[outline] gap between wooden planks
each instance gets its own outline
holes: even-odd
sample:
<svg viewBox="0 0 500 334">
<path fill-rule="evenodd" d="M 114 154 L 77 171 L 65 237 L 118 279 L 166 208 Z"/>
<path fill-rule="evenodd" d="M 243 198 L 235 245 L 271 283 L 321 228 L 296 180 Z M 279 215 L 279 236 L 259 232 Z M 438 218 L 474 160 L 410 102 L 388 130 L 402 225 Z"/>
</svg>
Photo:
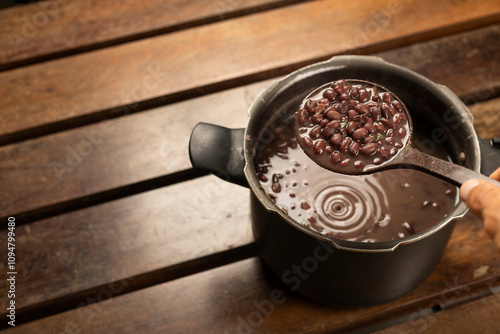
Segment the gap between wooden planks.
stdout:
<svg viewBox="0 0 500 334">
<path fill-rule="evenodd" d="M 212 1 L 196 0 L 186 1 L 177 1 L 151 0 L 146 4 L 132 0 L 112 1 L 82 0 L 78 1 L 62 0 L 52 0 L 24 5 L 0 11 L 0 70 L 8 69 L 38 62 L 127 42 L 228 19 L 299 2 L 299 0 L 265 0 L 231 1 L 220 0 Z"/>
<path fill-rule="evenodd" d="M 50 206 L 72 201 L 76 202 L 55 212 L 59 213 L 87 205 L 87 196 L 180 172 L 191 167 L 188 156 L 188 144 L 190 133 L 197 122 L 202 121 L 229 127 L 245 127 L 247 122 L 246 110 L 259 92 L 272 81 L 265 81 L 139 113 L 20 143 L 0 147 L 0 181 L 9 192 L 0 192 L 0 217 L 28 212 L 30 220 L 50 215 Z M 377 54 L 388 61 L 410 68 L 449 88 L 470 104 L 496 97 L 500 89 L 500 69 L 497 65 L 500 61 L 500 25 L 493 25 L 488 27 Z M 482 136 L 499 135 L 498 124 L 483 117 L 477 132 Z M 78 153 L 84 145 L 92 145 L 85 156 Z M 495 105 L 494 101 L 489 104 L 489 110 Z M 130 189 L 125 195 L 133 193 Z M 174 115 L 185 115 L 179 118 Z"/>
<path fill-rule="evenodd" d="M 20 256 L 23 260 L 20 278 L 23 282 L 20 292 L 20 314 L 28 313 L 31 318 L 41 313 L 75 307 L 89 295 L 96 294 L 108 284 L 128 282 L 130 277 L 139 277 L 122 292 L 136 289 L 173 275 L 181 273 L 189 260 L 244 246 L 251 242 L 252 238 L 249 228 L 248 190 L 225 182 L 212 176 L 207 176 L 89 208 L 18 227 L 19 234 L 23 236 L 19 241 Z M 493 274 L 496 269 L 489 264 L 489 259 L 481 259 L 481 249 L 487 249 L 488 243 L 480 224 L 469 216 L 462 224 L 476 224 L 475 229 L 457 233 L 448 249 L 448 255 L 442 268 L 447 276 L 464 275 L 467 283 L 469 273 L 473 271 L 478 263 L 490 265 Z M 472 111 L 483 123 L 489 118 L 489 110 L 499 108 L 500 98 L 473 105 Z M 486 240 L 474 247 L 475 243 L 468 240 L 471 235 L 482 235 Z M 57 302 L 52 309 L 41 308 L 42 303 Z M 441 276 L 436 276 L 437 285 L 445 279 Z M 480 131 L 492 130 L 491 121 L 488 126 Z M 92 249 L 94 252 L 80 252 L 81 249 Z M 184 262 L 179 268 L 168 268 Z M 201 263 L 213 261 L 205 258 Z M 140 261 L 144 254 L 146 260 Z M 470 257 L 476 260 L 468 262 Z"/>
<path fill-rule="evenodd" d="M 425 318 L 418 318 L 389 328 L 374 332 L 374 334 L 398 334 L 403 333 L 428 334 L 437 333 L 444 334 L 467 333 L 500 333 L 500 328 L 498 320 L 500 317 L 500 294 L 497 294 L 481 298 L 435 314 L 430 315 Z"/>
<path fill-rule="evenodd" d="M 238 262 L 202 273 L 134 292 L 95 304 L 90 305 L 16 327 L 12 332 L 36 331 L 42 328 L 57 332 L 63 330 L 70 321 L 72 326 L 88 333 L 97 333 L 106 328 L 109 332 L 132 333 L 138 329 L 153 333 L 173 333 L 198 332 L 211 333 L 236 332 L 243 322 L 250 323 L 252 329 L 260 333 L 295 332 L 321 333 L 326 332 L 344 332 L 369 326 L 395 316 L 408 315 L 416 316 L 437 304 L 448 305 L 482 294 L 500 283 L 500 268 L 497 255 L 479 221 L 468 214 L 457 225 L 442 260 L 426 282 L 408 294 L 393 302 L 371 307 L 349 308 L 338 308 L 311 302 L 291 292 L 255 258 Z M 474 275 L 480 265 L 488 265 L 488 271 L 481 276 Z M 279 301 L 269 307 L 270 296 L 279 292 Z M 262 319 L 254 323 L 251 319 L 258 316 L 259 311 Z M 268 311 L 263 312 L 263 303 Z"/>
<path fill-rule="evenodd" d="M 435 1 L 431 0 L 390 2 L 384 1 L 350 1 L 330 0 L 304 3 L 147 39 L 45 63 L 0 73 L 0 139 L 5 143 L 28 138 L 99 120 L 198 95 L 202 92 L 211 92 L 283 74 L 305 64 L 346 52 L 373 52 L 483 26 L 500 21 L 500 3 L 494 0 L 480 1 Z M 384 19 L 373 17 L 374 13 L 385 13 Z"/>
</svg>

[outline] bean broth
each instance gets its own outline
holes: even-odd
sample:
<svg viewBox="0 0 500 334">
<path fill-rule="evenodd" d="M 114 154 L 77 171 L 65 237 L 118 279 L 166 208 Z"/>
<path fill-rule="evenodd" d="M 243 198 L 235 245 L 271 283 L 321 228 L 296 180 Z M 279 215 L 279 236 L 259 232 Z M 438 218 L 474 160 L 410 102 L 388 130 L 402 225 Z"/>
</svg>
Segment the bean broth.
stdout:
<svg viewBox="0 0 500 334">
<path fill-rule="evenodd" d="M 297 222 L 324 235 L 352 241 L 371 242 L 379 242 L 400 239 L 425 230 L 442 219 L 456 204 L 458 200 L 456 187 L 431 175 L 412 169 L 397 169 L 359 176 L 339 174 L 323 168 L 310 159 L 298 145 L 294 130 L 294 120 L 292 116 L 277 127 L 272 138 L 257 155 L 256 169 L 261 185 L 276 205 Z M 424 152 L 445 159 L 450 159 L 446 151 L 442 146 L 431 152 Z M 426 132 L 415 126 L 414 131 L 415 143 L 419 142 L 418 138 L 426 138 Z M 414 148 L 426 150 L 413 143 Z"/>
</svg>

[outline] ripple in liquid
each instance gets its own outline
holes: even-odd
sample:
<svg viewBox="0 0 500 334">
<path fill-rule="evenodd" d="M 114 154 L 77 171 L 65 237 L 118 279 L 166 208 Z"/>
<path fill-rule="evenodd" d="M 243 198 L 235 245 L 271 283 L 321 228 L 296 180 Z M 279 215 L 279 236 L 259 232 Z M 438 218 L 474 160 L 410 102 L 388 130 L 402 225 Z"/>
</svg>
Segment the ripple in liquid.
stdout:
<svg viewBox="0 0 500 334">
<path fill-rule="evenodd" d="M 374 223 L 380 226 L 384 226 L 391 219 L 388 213 L 388 202 L 387 197 L 380 184 L 378 184 L 376 179 L 369 179 L 365 177 L 349 177 L 344 176 L 334 178 L 311 189 L 310 194 L 313 198 L 311 202 L 314 203 L 314 212 L 313 216 L 318 225 L 327 233 L 333 236 L 342 236 L 347 239 L 357 239 L 353 237 L 363 234 L 373 228 Z"/>
<path fill-rule="evenodd" d="M 424 230 L 444 217 L 458 202 L 457 188 L 428 174 L 414 170 L 389 170 L 362 176 L 351 176 L 334 173 L 318 166 L 299 148 L 293 133 L 293 122 L 276 130 L 275 138 L 263 151 L 256 164 L 256 169 L 261 185 L 277 206 L 298 223 L 324 235 L 351 241 L 378 242 L 400 239 Z M 447 159 L 446 150 L 433 152 L 438 157 Z"/>
</svg>

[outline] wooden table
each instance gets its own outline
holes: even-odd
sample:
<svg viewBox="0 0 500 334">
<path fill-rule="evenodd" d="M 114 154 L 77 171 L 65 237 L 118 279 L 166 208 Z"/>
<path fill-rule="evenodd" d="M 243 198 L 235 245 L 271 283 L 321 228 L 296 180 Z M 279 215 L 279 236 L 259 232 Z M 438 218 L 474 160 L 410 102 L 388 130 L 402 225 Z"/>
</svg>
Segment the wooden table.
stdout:
<svg viewBox="0 0 500 334">
<path fill-rule="evenodd" d="M 371 54 L 411 69 L 451 89 L 470 107 L 477 132 L 483 139 L 500 135 L 500 2 L 463 0 L 321 1 L 278 0 L 148 1 L 147 7 L 139 1 L 51 0 L 0 10 L 0 206 L 1 236 L 0 327 L 7 333 L 330 333 L 334 332 L 421 333 L 500 333 L 500 256 L 496 254 L 479 221 L 468 213 L 456 226 L 450 242 L 435 272 L 420 286 L 400 299 L 378 306 L 355 308 L 332 307 L 312 302 L 286 289 L 259 260 L 251 229 L 248 190 L 191 168 L 187 147 L 190 134 L 196 123 L 202 121 L 229 127 L 244 127 L 247 122 L 246 110 L 256 95 L 274 79 L 300 67 L 341 54 Z M 9 221 L 15 221 L 15 264 L 11 269 L 7 263 Z M 261 306 L 276 288 L 284 292 L 281 302 L 266 309 Z M 15 328 L 8 324 L 9 304 L 15 300 Z M 16 285 L 5 283 L 12 275 Z"/>
</svg>

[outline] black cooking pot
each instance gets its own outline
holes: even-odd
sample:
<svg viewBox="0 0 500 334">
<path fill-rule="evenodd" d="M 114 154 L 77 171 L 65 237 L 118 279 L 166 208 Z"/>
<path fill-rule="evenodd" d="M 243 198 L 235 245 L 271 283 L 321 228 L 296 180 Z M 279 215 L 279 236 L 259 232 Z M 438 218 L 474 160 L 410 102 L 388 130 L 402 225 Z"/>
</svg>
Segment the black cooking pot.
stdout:
<svg viewBox="0 0 500 334">
<path fill-rule="evenodd" d="M 344 78 L 369 80 L 386 87 L 400 97 L 406 104 L 415 122 L 421 122 L 431 127 L 429 144 L 436 142 L 445 145 L 454 161 L 476 171 L 490 174 L 500 163 L 500 154 L 489 142 L 479 139 L 473 127 L 472 116 L 461 100 L 445 87 L 434 83 L 420 75 L 402 67 L 388 63 L 379 58 L 366 56 L 338 56 L 326 61 L 302 68 L 275 82 L 261 92 L 249 109 L 249 122 L 246 129 L 230 129 L 200 122 L 193 131 L 190 142 L 190 157 L 194 167 L 207 170 L 224 179 L 250 188 L 253 230 L 262 259 L 280 279 L 292 289 L 314 300 L 337 305 L 366 305 L 382 303 L 398 298 L 416 287 L 428 277 L 439 261 L 451 234 L 456 220 L 462 217 L 468 209 L 460 202 L 439 222 L 426 230 L 400 240 L 371 243 L 353 242 L 325 236 L 296 222 L 276 206 L 260 185 L 254 166 L 257 151 L 270 141 L 276 127 L 293 113 L 303 98 L 313 89 L 325 83 Z"/>
</svg>

